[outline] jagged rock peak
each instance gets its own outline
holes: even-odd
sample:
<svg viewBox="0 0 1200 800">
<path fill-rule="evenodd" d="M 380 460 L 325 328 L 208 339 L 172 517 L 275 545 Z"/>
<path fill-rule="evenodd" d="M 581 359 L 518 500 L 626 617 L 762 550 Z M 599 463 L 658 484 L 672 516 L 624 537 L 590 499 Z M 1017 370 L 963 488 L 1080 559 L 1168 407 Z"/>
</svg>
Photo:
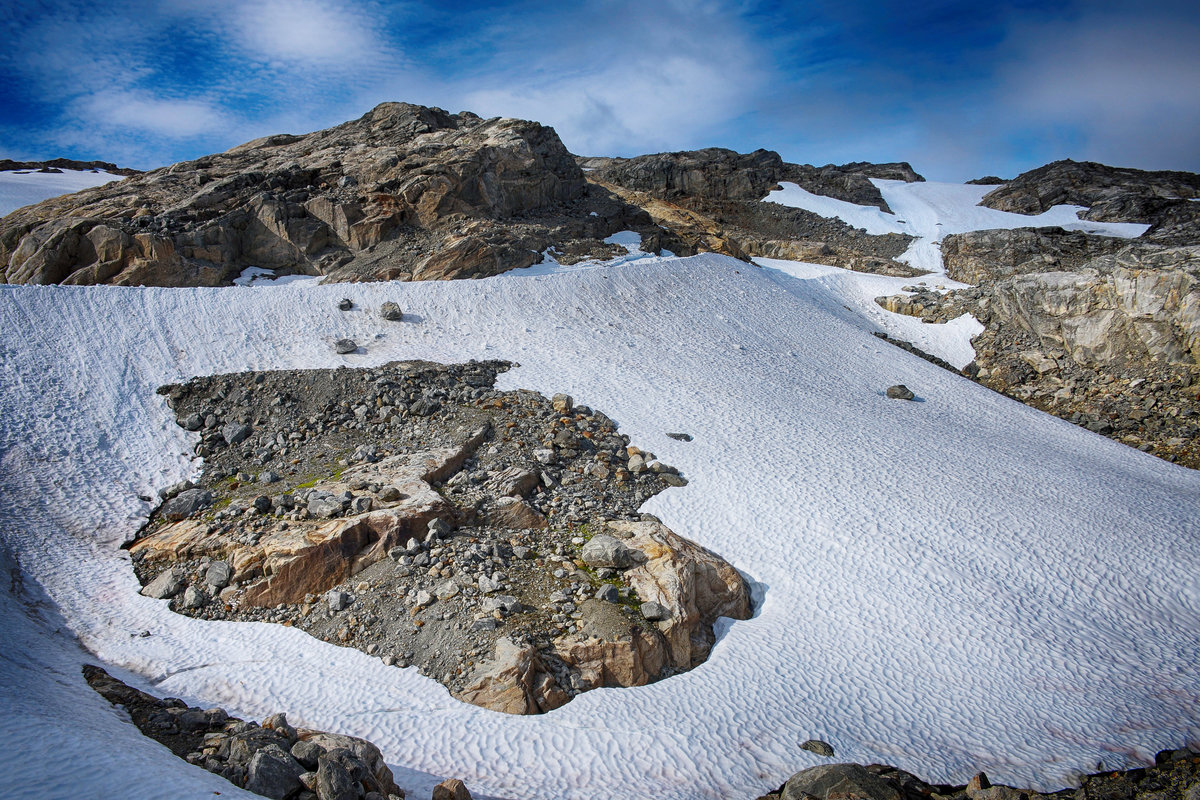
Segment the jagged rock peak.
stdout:
<svg viewBox="0 0 1200 800">
<path fill-rule="evenodd" d="M 223 284 L 249 266 L 325 276 L 339 280 L 437 278 L 486 275 L 537 262 L 540 252 L 552 244 L 584 250 L 616 231 L 648 223 L 640 212 L 589 190 L 577 165 L 552 128 L 525 120 L 481 117 L 403 103 L 383 103 L 356 120 L 306 135 L 272 135 L 211 155 L 21 209 L 0 221 L 0 271 L 9 283 L 103 283 L 177 286 Z"/>
</svg>

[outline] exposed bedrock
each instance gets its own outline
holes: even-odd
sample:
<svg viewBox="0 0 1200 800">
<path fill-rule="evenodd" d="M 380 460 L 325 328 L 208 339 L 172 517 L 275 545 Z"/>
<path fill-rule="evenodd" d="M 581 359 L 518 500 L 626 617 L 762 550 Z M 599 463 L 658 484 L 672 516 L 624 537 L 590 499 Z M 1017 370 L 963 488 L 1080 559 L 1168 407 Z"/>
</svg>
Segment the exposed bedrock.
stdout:
<svg viewBox="0 0 1200 800">
<path fill-rule="evenodd" d="M 641 230 L 654 250 L 657 231 L 644 213 L 585 183 L 583 174 L 552 129 L 531 121 L 481 118 L 401 103 L 384 103 L 357 120 L 310 134 L 269 136 L 229 150 L 20 209 L 0 221 L 0 265 L 5 283 L 137 284 L 175 286 L 224 284 L 248 266 L 329 277 L 333 280 L 424 279 L 482 276 L 537 262 L 543 249 L 588 243 L 602 249 L 601 239 L 624 228 Z"/>
</svg>

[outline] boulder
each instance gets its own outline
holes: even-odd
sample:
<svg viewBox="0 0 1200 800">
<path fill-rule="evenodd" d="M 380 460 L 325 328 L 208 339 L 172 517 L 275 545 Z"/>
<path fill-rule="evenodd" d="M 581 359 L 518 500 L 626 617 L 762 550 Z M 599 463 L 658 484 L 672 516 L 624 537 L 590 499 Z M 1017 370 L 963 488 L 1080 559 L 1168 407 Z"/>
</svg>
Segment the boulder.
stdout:
<svg viewBox="0 0 1200 800">
<path fill-rule="evenodd" d="M 544 529 L 549 525 L 545 516 L 524 501 L 516 497 L 500 497 L 487 511 L 488 525 L 499 528 L 522 529 Z"/>
<path fill-rule="evenodd" d="M 497 641 L 491 660 L 478 668 L 470 685 L 454 695 L 460 700 L 500 712 L 514 714 L 531 714 L 547 712 L 562 705 L 570 698 L 557 685 L 552 674 L 533 645 L 522 645 L 505 636 Z"/>
<path fill-rule="evenodd" d="M 432 796 L 432 800 L 472 800 L 472 796 L 463 782 L 458 779 L 447 779 L 434 788 Z"/>
<path fill-rule="evenodd" d="M 183 491 L 163 504 L 159 512 L 160 516 L 171 521 L 178 521 L 189 517 L 212 504 L 213 496 L 208 490 L 197 488 Z"/>
<path fill-rule="evenodd" d="M 303 767 L 287 753 L 274 745 L 255 752 L 247 767 L 246 790 L 276 800 L 282 800 L 297 791 L 303 788 L 300 777 L 305 771 Z"/>
<path fill-rule="evenodd" d="M 810 797 L 820 800 L 903 800 L 902 795 L 892 784 L 872 774 L 863 766 L 856 764 L 834 764 L 814 767 L 802 771 L 792 776 L 784 785 L 780 800 L 806 800 Z"/>
</svg>

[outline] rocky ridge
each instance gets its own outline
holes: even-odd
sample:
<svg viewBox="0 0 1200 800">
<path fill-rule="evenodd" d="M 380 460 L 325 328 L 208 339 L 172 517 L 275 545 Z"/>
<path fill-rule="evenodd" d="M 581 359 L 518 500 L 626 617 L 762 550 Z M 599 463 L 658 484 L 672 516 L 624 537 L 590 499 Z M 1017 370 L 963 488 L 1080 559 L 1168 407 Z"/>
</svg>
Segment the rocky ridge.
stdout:
<svg viewBox="0 0 1200 800">
<path fill-rule="evenodd" d="M 1200 198 L 1200 174 L 1171 171 L 1147 171 L 1109 166 L 1097 163 L 1062 160 L 1025 172 L 986 195 L 980 204 L 999 210 L 1036 215 L 1060 203 L 1087 207 L 1081 218 L 1097 221 L 1150 223 L 1153 227 L 1146 238 L 1164 243 L 1180 243 L 1184 240 L 1196 241 L 1200 212 L 1192 201 Z"/>
<path fill-rule="evenodd" d="M 777 152 L 760 150 L 746 155 L 720 148 L 659 154 L 628 158 L 580 158 L 590 182 L 645 210 L 673 238 L 672 250 L 683 256 L 706 250 L 744 259 L 756 256 L 808 261 L 868 272 L 912 276 L 920 273 L 895 260 L 913 240 L 902 234 L 871 235 L 844 222 L 761 200 L 782 181 L 795 182 L 814 193 L 889 210 L 880 192 L 868 179 L 872 177 L 913 181 L 923 180 L 907 163 L 875 165 L 860 162 L 841 166 L 816 167 L 785 163 Z"/>
<path fill-rule="evenodd" d="M 399 103 L 384 103 L 357 120 L 303 136 L 275 135 L 228 150 L 17 210 L 0 221 L 0 268 L 5 282 L 183 286 L 227 284 L 247 266 L 325 277 L 335 281 L 480 277 L 535 263 L 548 246 L 579 257 L 611 255 L 601 239 L 624 229 L 639 230 L 646 250 L 657 250 L 660 232 L 643 212 L 589 184 L 553 130 L 533 122 L 480 117 Z"/>
<path fill-rule="evenodd" d="M 141 174 L 140 170 L 118 167 L 114 163 L 94 160 L 87 162 L 63 158 L 57 158 L 44 161 L 15 161 L 8 159 L 0 159 L 0 171 L 33 172 L 60 172 L 64 170 L 83 171 L 102 171 L 112 174 L 128 176 Z"/>
<path fill-rule="evenodd" d="M 201 434 L 196 451 L 206 459 L 198 484 L 174 487 L 130 550 L 146 595 L 169 600 L 172 610 L 207 619 L 263 620 L 292 625 L 333 643 L 356 647 L 400 667 L 415 665 L 464 701 L 511 713 L 543 713 L 594 687 L 641 685 L 694 667 L 708 657 L 716 617 L 748 618 L 750 609 L 746 583 L 732 566 L 637 511 L 649 496 L 687 480 L 621 435 L 610 419 L 559 394 L 551 400 L 531 392 L 500 392 L 492 388 L 502 361 L 448 366 L 400 361 L 370 370 L 341 369 L 217 376 L 163 389 L 182 426 Z"/>
</svg>

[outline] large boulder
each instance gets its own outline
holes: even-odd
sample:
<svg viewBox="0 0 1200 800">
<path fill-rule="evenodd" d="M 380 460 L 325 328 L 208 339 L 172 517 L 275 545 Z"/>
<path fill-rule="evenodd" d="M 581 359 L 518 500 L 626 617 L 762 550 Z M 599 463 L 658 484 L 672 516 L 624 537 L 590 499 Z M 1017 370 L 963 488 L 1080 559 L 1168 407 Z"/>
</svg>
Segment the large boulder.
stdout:
<svg viewBox="0 0 1200 800">
<path fill-rule="evenodd" d="M 812 797 L 818 800 L 902 800 L 902 795 L 894 785 L 869 772 L 865 767 L 857 764 L 833 764 L 810 768 L 793 775 L 784 786 L 780 800 L 807 800 Z"/>
</svg>

